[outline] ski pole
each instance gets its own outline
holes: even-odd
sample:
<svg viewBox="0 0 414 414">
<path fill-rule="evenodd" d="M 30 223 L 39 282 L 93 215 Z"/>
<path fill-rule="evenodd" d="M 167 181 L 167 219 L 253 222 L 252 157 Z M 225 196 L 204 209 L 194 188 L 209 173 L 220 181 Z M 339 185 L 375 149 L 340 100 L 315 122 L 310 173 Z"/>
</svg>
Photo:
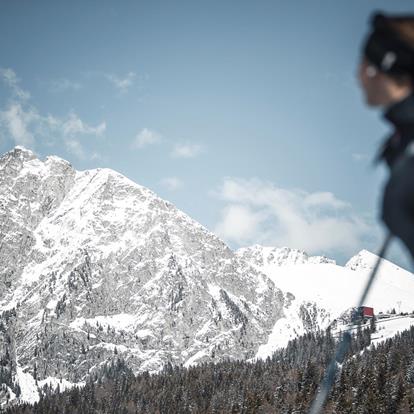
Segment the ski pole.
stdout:
<svg viewBox="0 0 414 414">
<path fill-rule="evenodd" d="M 333 357 L 327 368 L 323 379 L 320 385 L 320 389 L 313 401 L 308 414 L 319 414 L 323 408 L 334 382 L 337 369 L 337 363 L 342 363 L 345 356 L 348 351 L 351 341 L 351 324 L 345 331 L 341 340 L 337 346 Z M 367 296 L 372 286 L 382 259 L 384 257 L 392 238 L 392 234 L 388 233 L 378 254 L 378 258 L 371 272 L 358 304 L 358 308 L 364 305 Z"/>
</svg>

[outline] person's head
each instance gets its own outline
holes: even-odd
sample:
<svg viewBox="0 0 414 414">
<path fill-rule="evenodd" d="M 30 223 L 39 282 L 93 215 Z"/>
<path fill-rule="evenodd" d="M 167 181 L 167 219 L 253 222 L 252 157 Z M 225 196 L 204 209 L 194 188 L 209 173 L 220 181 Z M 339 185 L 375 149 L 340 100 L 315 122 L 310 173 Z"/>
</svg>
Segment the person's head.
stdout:
<svg viewBox="0 0 414 414">
<path fill-rule="evenodd" d="M 406 97 L 414 91 L 414 16 L 386 16 L 380 13 L 375 13 L 372 19 L 372 30 L 365 41 L 362 58 L 358 70 L 358 77 L 365 96 L 366 103 L 371 106 L 378 106 L 385 107 Z"/>
</svg>

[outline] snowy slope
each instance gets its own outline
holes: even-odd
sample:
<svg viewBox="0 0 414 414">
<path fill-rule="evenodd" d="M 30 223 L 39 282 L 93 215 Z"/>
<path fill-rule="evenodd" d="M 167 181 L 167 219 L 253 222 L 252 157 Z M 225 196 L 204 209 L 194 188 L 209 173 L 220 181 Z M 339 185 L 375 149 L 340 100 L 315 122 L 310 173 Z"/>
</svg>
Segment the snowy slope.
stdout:
<svg viewBox="0 0 414 414">
<path fill-rule="evenodd" d="M 260 347 L 257 357 L 266 357 L 278 347 L 285 346 L 289 339 L 306 332 L 301 316 L 301 312 L 307 311 L 307 315 L 316 326 L 325 328 L 349 308 L 357 305 L 359 297 L 377 258 L 376 255 L 364 250 L 349 260 L 345 267 L 336 265 L 335 262 L 323 257 L 310 257 L 304 252 L 295 249 L 254 246 L 250 248 L 241 249 L 236 253 L 249 262 L 258 270 L 269 276 L 282 291 L 292 293 L 291 306 L 285 312 L 285 317 L 278 320 L 275 325 L 267 343 Z M 414 275 L 390 262 L 384 259 L 380 267 L 377 278 L 366 301 L 365 305 L 374 307 L 376 313 L 394 308 L 399 312 L 410 312 L 414 310 Z"/>
<path fill-rule="evenodd" d="M 387 340 L 388 339 L 393 337 L 399 333 L 411 328 L 411 326 L 414 326 L 414 317 L 410 316 L 406 316 L 402 317 L 397 317 L 395 318 L 382 320 L 377 322 L 377 332 L 371 334 L 372 344 L 376 345 Z"/>
<path fill-rule="evenodd" d="M 274 252 L 280 249 L 264 247 L 262 251 L 261 262 L 250 261 L 256 268 L 265 273 L 285 292 L 291 292 L 297 300 L 314 301 L 333 314 L 338 315 L 346 309 L 357 304 L 358 299 L 377 258 L 375 254 L 363 250 L 348 261 L 344 267 L 336 265 L 333 261 L 318 257 L 311 257 L 304 261 L 291 260 L 293 254 L 298 255 L 295 251 L 286 257 L 285 261 L 281 262 L 278 257 L 274 260 Z M 410 312 L 414 310 L 414 275 L 409 272 L 386 260 L 382 260 L 376 280 L 366 301 L 366 306 L 374 306 L 376 313 L 394 308 L 399 312 Z M 240 249 L 237 253 L 246 259 L 246 249 Z M 258 245 L 253 248 L 258 250 Z"/>
</svg>

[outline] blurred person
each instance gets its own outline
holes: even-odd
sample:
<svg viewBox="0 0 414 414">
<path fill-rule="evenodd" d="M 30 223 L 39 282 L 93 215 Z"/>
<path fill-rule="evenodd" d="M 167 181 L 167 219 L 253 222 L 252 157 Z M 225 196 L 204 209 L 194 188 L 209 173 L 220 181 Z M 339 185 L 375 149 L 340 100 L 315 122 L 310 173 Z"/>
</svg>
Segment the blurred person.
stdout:
<svg viewBox="0 0 414 414">
<path fill-rule="evenodd" d="M 393 126 L 393 132 L 390 137 L 386 139 L 377 156 L 377 160 L 385 162 L 389 168 L 389 177 L 384 189 L 382 203 L 381 218 L 391 234 L 401 239 L 414 260 L 414 87 L 414 15 L 388 16 L 382 13 L 374 13 L 371 22 L 372 26 L 363 46 L 363 52 L 358 71 L 358 77 L 367 105 L 382 108 L 384 117 Z"/>
</svg>

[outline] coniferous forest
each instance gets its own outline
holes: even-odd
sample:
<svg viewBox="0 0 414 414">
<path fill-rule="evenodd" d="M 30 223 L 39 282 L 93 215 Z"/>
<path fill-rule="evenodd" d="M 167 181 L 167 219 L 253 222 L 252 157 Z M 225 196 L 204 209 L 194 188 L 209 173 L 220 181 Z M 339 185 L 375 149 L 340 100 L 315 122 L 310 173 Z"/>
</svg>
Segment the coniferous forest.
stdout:
<svg viewBox="0 0 414 414">
<path fill-rule="evenodd" d="M 37 404 L 16 406 L 4 411 L 5 414 L 39 413 L 43 414 L 96 413 L 126 414 L 141 413 L 306 413 L 324 373 L 324 369 L 334 351 L 336 342 L 329 331 L 323 333 L 309 334 L 291 341 L 285 349 L 278 351 L 269 359 L 252 363 L 237 361 L 229 361 L 216 364 L 203 364 L 186 369 L 181 367 L 166 366 L 162 372 L 156 375 L 145 373 L 134 376 L 121 358 L 104 368 L 99 376 L 88 382 L 84 388 L 75 388 L 62 393 L 53 393 L 45 388 L 45 394 Z M 414 327 L 408 330 L 376 346 L 370 346 L 370 329 L 360 330 L 353 337 L 351 348 L 339 372 L 324 413 L 395 414 L 414 413 Z"/>
</svg>

